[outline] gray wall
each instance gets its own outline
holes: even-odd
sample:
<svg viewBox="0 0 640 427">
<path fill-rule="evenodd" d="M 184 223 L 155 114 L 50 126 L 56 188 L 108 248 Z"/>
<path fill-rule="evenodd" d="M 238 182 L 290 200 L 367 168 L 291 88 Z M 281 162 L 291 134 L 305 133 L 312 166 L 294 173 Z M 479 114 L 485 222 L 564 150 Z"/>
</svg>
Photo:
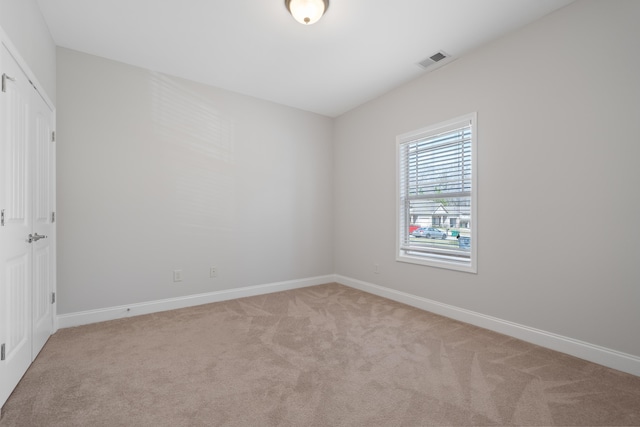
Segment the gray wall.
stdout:
<svg viewBox="0 0 640 427">
<path fill-rule="evenodd" d="M 58 48 L 58 314 L 67 313 L 331 274 L 333 270 L 332 139 L 332 119 L 69 50 Z M 171 271 L 181 268 L 184 281 L 174 284 Z M 218 267 L 218 278 L 209 278 L 209 267 Z"/>
<path fill-rule="evenodd" d="M 640 357 L 640 344 L 637 328 L 640 323 L 640 199 L 638 195 L 640 147 L 640 25 L 640 1 L 579 1 L 519 31 L 501 39 L 350 112 L 336 120 L 334 141 L 335 269 L 338 274 L 635 355 Z M 479 167 L 478 274 L 472 274 L 395 262 L 395 136 L 476 110 L 478 114 Z M 380 274 L 374 274 L 374 264 L 380 264 Z"/>
<path fill-rule="evenodd" d="M 29 66 L 50 99 L 55 105 L 56 99 L 56 50 L 54 42 L 38 6 L 36 0 L 0 0 L 0 26 L 10 39 Z"/>
<path fill-rule="evenodd" d="M 640 345 L 635 328 L 640 323 L 639 200 L 635 184 L 639 182 L 640 57 L 637 1 L 580 1 L 334 120 L 58 48 L 58 314 L 326 274 L 332 272 L 639 356 Z M 479 263 L 476 275 L 395 262 L 395 135 L 473 111 L 479 112 Z M 52 99 L 56 99 L 55 49 L 34 0 L 0 0 L 0 25 L 20 51 Z M 184 282 L 173 284 L 171 270 L 183 268 Z M 207 278 L 210 265 L 219 267 L 219 279 Z M 380 274 L 373 274 L 373 264 L 380 264 Z"/>
</svg>

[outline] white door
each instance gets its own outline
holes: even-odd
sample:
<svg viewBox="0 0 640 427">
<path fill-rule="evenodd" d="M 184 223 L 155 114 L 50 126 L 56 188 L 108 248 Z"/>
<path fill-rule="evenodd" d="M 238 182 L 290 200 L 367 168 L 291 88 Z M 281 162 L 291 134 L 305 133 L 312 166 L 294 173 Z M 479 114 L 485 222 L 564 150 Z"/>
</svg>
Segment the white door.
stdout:
<svg viewBox="0 0 640 427">
<path fill-rule="evenodd" d="M 4 219 L 3 226 L 0 218 L 0 279 L 1 307 L 0 342 L 4 359 L 0 361 L 0 403 L 4 402 L 31 363 L 32 348 L 31 307 L 32 245 L 26 241 L 32 229 L 30 166 L 29 157 L 29 99 L 31 88 L 27 79 L 3 45 L 1 57 L 3 87 L 0 96 L 1 161 L 0 178 L 0 211 Z"/>
<path fill-rule="evenodd" d="M 52 222 L 54 199 L 55 177 L 54 173 L 55 149 L 52 141 L 53 113 L 32 85 L 3 44 L 0 56 L 0 69 L 2 76 L 2 91 L 0 97 L 0 244 L 0 406 L 4 404 L 9 395 L 53 331 L 53 309 L 51 301 L 55 275 L 55 228 Z"/>
<path fill-rule="evenodd" d="M 54 199 L 54 182 L 55 152 L 53 137 L 53 114 L 37 91 L 31 90 L 31 116 L 33 121 L 30 128 L 33 132 L 30 146 L 32 150 L 31 160 L 33 165 L 31 176 L 33 180 L 32 187 L 33 195 L 32 199 L 33 205 L 32 215 L 33 223 L 32 228 L 34 239 L 32 246 L 33 253 L 32 268 L 32 308 L 33 330 L 32 359 L 34 359 L 47 341 L 53 330 L 53 312 L 52 297 L 55 259 L 54 258 L 54 229 L 52 216 Z"/>
</svg>

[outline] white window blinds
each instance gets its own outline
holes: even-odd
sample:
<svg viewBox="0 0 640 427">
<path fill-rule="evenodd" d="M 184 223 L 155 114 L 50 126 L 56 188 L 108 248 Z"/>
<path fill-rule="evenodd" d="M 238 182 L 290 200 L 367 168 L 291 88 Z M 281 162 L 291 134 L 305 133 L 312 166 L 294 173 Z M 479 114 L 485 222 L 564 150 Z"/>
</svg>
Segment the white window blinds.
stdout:
<svg viewBox="0 0 640 427">
<path fill-rule="evenodd" d="M 428 259 L 437 262 L 460 264 L 470 266 L 472 255 L 473 199 L 473 134 L 475 114 L 463 118 L 398 137 L 398 146 L 399 256 Z"/>
</svg>

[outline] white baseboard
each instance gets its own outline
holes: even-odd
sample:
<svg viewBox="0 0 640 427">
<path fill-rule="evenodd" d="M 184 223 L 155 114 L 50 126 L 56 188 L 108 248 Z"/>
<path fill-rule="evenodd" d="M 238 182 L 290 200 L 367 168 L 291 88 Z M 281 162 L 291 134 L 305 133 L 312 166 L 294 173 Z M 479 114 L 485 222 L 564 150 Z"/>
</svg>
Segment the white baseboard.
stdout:
<svg viewBox="0 0 640 427">
<path fill-rule="evenodd" d="M 326 275 L 302 279 L 218 291 L 207 293 L 154 301 L 119 306 L 58 315 L 56 319 L 57 328 L 65 328 L 135 316 L 211 303 L 277 292 L 335 282 L 335 275 Z"/>
<path fill-rule="evenodd" d="M 605 366 L 635 375 L 640 377 L 640 357 L 548 332 L 482 314 L 395 290 L 339 275 L 335 275 L 334 281 L 344 285 L 428 311 L 437 314 L 477 326 L 500 333 Z"/>
</svg>

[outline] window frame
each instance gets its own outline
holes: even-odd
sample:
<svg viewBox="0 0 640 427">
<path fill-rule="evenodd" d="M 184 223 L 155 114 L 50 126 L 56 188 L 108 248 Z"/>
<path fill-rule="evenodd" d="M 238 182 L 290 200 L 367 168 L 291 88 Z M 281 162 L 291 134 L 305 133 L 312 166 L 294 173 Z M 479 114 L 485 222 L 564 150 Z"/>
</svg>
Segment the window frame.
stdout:
<svg viewBox="0 0 640 427">
<path fill-rule="evenodd" d="M 478 154 L 477 112 L 474 112 L 448 120 L 430 125 L 413 131 L 396 136 L 396 261 L 403 262 L 472 273 L 477 273 L 477 253 L 478 217 L 477 213 L 478 185 Z M 418 254 L 402 248 L 405 237 L 409 232 L 409 214 L 405 212 L 402 184 L 403 180 L 401 174 L 403 170 L 402 165 L 405 160 L 402 156 L 402 148 L 407 144 L 434 136 L 446 130 L 455 129 L 456 125 L 465 126 L 468 122 L 471 130 L 471 174 L 470 217 L 467 221 L 471 224 L 470 235 L 470 244 L 469 259 L 461 259 L 427 251 Z"/>
</svg>

